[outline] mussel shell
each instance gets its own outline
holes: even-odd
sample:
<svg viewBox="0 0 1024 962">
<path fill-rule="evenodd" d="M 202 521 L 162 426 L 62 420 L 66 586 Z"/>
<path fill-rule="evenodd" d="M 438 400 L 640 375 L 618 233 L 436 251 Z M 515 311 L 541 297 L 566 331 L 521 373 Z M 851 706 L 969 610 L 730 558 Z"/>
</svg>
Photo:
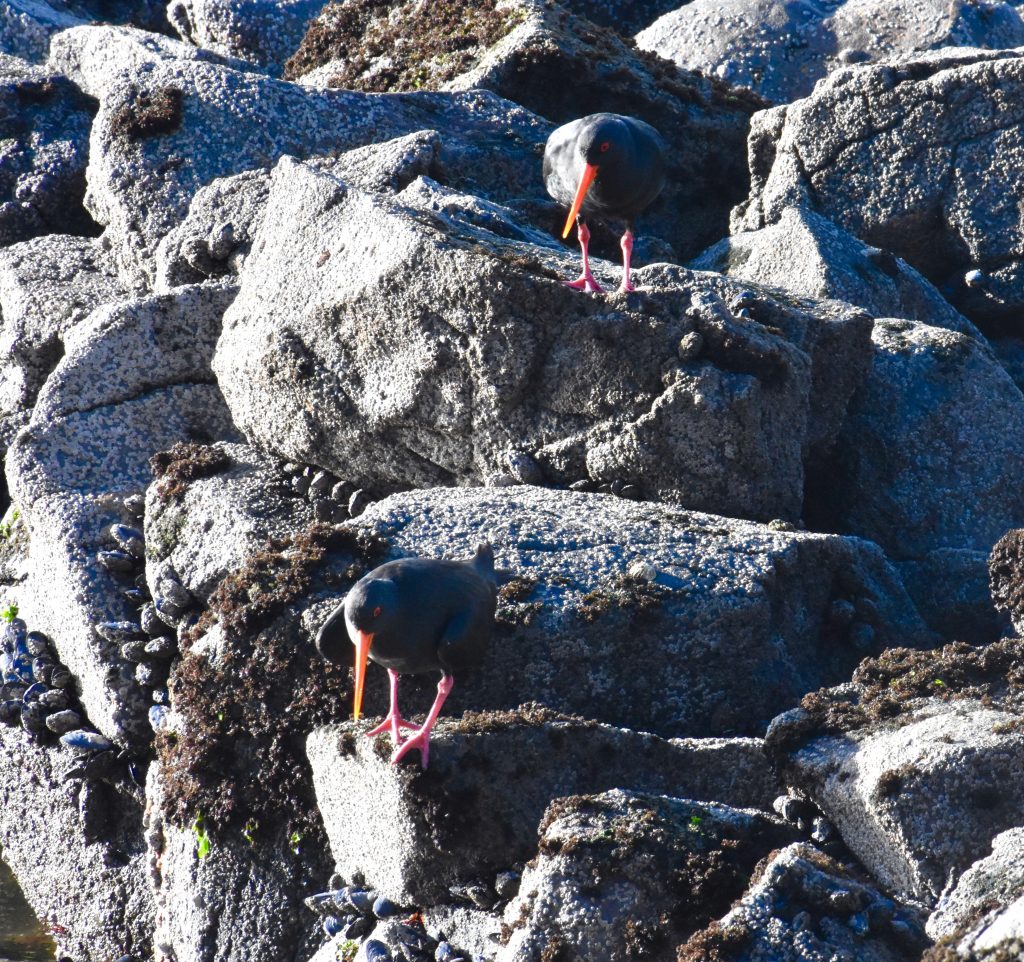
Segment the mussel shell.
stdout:
<svg viewBox="0 0 1024 962">
<path fill-rule="evenodd" d="M 53 670 L 56 664 L 52 657 L 48 655 L 41 655 L 32 660 L 32 674 L 34 681 L 49 685 L 51 682 L 51 678 Z"/>
<path fill-rule="evenodd" d="M 144 662 L 137 665 L 135 671 L 135 679 L 141 686 L 153 688 L 161 684 L 167 680 L 168 671 L 168 667 L 166 663 Z"/>
<path fill-rule="evenodd" d="M 110 526 L 109 534 L 122 550 L 138 559 L 144 559 L 145 555 L 144 537 L 142 531 L 127 525 L 118 523 Z"/>
<path fill-rule="evenodd" d="M 388 946 L 384 943 L 376 939 L 369 939 L 364 944 L 363 950 L 365 956 L 366 962 L 392 962 L 392 956 Z"/>
<path fill-rule="evenodd" d="M 348 892 L 347 902 L 353 911 L 361 915 L 371 915 L 373 911 L 373 905 L 377 895 L 376 891 L 371 891 L 355 888 L 350 888 Z"/>
<path fill-rule="evenodd" d="M 356 940 L 362 938 L 370 933 L 376 924 L 376 920 L 372 916 L 358 916 L 350 922 L 346 924 L 343 930 L 343 934 L 346 939 Z"/>
<path fill-rule="evenodd" d="M 394 916 L 399 914 L 402 910 L 397 904 L 388 899 L 384 896 L 380 896 L 374 901 L 373 908 L 373 914 L 379 919 L 383 919 Z"/>
<path fill-rule="evenodd" d="M 27 688 L 23 696 L 23 701 L 26 705 L 38 702 L 42 695 L 49 690 L 46 685 L 39 683 L 34 683 Z"/>
<path fill-rule="evenodd" d="M 33 703 L 23 703 L 21 714 L 21 719 L 22 727 L 31 734 L 40 734 L 47 730 L 45 725 L 46 713 L 45 709 L 34 701 Z"/>
<path fill-rule="evenodd" d="M 24 654 L 16 654 L 13 659 L 13 671 L 15 675 L 27 684 L 31 684 L 33 680 L 32 661 L 26 653 Z"/>
<path fill-rule="evenodd" d="M 136 639 L 121 645 L 120 652 L 122 657 L 128 661 L 136 664 L 145 661 L 147 657 L 146 648 L 146 642 L 141 639 Z"/>
<path fill-rule="evenodd" d="M 159 595 L 168 604 L 176 607 L 183 612 L 193 606 L 193 599 L 191 594 L 180 582 L 173 578 L 165 576 L 159 583 Z"/>
<path fill-rule="evenodd" d="M 98 779 L 111 777 L 117 774 L 120 766 L 118 755 L 114 750 L 103 750 L 87 756 L 84 766 L 85 778 Z"/>
<path fill-rule="evenodd" d="M 119 549 L 102 550 L 97 553 L 97 563 L 104 569 L 110 572 L 121 572 L 126 573 L 134 571 L 139 562 L 129 554 Z"/>
<path fill-rule="evenodd" d="M 122 594 L 131 604 L 142 605 L 149 599 L 149 593 L 138 587 L 131 587 L 122 591 Z"/>
<path fill-rule="evenodd" d="M 17 648 L 25 645 L 27 634 L 27 626 L 23 619 L 15 617 L 5 625 L 0 640 L 0 645 L 4 650 L 12 652 Z"/>
<path fill-rule="evenodd" d="M 168 707 L 161 705 L 152 705 L 149 710 L 148 717 L 151 726 L 155 732 L 161 731 L 166 726 L 170 710 Z"/>
<path fill-rule="evenodd" d="M 340 934 L 343 929 L 343 923 L 336 916 L 328 915 L 323 918 L 322 923 L 323 931 L 328 937 L 332 938 Z"/>
<path fill-rule="evenodd" d="M 48 689 L 40 696 L 39 701 L 42 706 L 49 712 L 61 712 L 68 708 L 70 704 L 70 697 L 67 692 L 61 689 Z"/>
<path fill-rule="evenodd" d="M 145 652 L 150 657 L 159 660 L 164 660 L 172 658 L 178 653 L 178 647 L 177 638 L 167 635 L 154 638 L 145 645 Z"/>
<path fill-rule="evenodd" d="M 118 621 L 116 622 L 102 622 L 95 625 L 95 631 L 100 637 L 109 642 L 120 645 L 132 640 L 141 639 L 144 635 L 142 628 L 137 622 L 127 621 Z"/>
<path fill-rule="evenodd" d="M 123 503 L 124 507 L 128 514 L 137 519 L 141 520 L 144 516 L 145 504 L 145 496 L 139 492 L 128 496 L 124 498 Z"/>
<path fill-rule="evenodd" d="M 81 728 L 82 720 L 80 715 L 74 711 L 69 709 L 54 712 L 46 717 L 45 725 L 48 729 L 58 735 L 63 735 Z"/>
<path fill-rule="evenodd" d="M 64 689 L 69 688 L 74 684 L 74 676 L 64 665 L 56 664 L 51 672 L 50 683 L 51 687 Z"/>
<path fill-rule="evenodd" d="M 61 742 L 66 746 L 78 751 L 91 752 L 101 752 L 113 748 L 113 743 L 100 733 L 83 729 L 78 729 L 61 736 Z"/>
<path fill-rule="evenodd" d="M 12 726 L 18 725 L 20 722 L 23 703 L 20 699 L 6 699 L 0 703 L 0 723 Z"/>
</svg>

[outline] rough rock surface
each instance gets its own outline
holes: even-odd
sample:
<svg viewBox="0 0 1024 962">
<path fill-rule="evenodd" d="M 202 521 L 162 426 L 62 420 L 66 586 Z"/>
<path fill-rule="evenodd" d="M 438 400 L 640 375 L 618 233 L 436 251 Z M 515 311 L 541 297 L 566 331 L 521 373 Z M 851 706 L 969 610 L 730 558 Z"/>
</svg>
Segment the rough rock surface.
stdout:
<svg viewBox="0 0 1024 962">
<path fill-rule="evenodd" d="M 1022 566 L 1024 562 L 1024 530 L 1015 529 L 1006 533 L 994 546 L 989 562 L 989 579 L 991 594 L 996 607 L 1010 617 L 1015 631 L 1019 636 L 1024 635 L 1024 573 Z"/>
<path fill-rule="evenodd" d="M 901 895 L 933 906 L 946 887 L 989 851 L 989 843 L 999 832 L 1020 825 L 1024 815 L 1020 785 L 1024 776 L 1022 718 L 1024 710 L 1019 664 L 1020 641 L 1003 641 L 978 649 L 957 643 L 933 652 L 890 651 L 878 659 L 865 661 L 853 675 L 855 683 L 805 697 L 800 708 L 781 715 L 768 730 L 767 743 L 781 763 L 783 780 L 815 803 L 835 825 L 844 841 L 879 882 Z"/>
<path fill-rule="evenodd" d="M 723 918 L 697 933 L 679 951 L 678 962 L 802 962 L 809 959 L 847 959 L 859 962 L 917 962 L 926 942 L 918 913 L 899 907 L 866 879 L 858 876 L 807 843 L 795 843 L 778 852 L 756 875 L 750 888 Z"/>
<path fill-rule="evenodd" d="M 500 199 L 535 194 L 538 189 L 536 145 L 544 141 L 551 127 L 522 108 L 482 91 L 453 94 L 410 93 L 394 97 L 337 91 L 316 91 L 199 61 L 167 59 L 131 75 L 119 75 L 108 84 L 91 137 L 87 205 L 98 221 L 105 225 L 121 265 L 129 275 L 152 274 L 150 258 L 161 239 L 186 216 L 190 200 L 199 188 L 221 177 L 272 164 L 283 155 L 307 156 L 341 151 L 424 129 L 446 130 L 444 160 L 454 183 L 474 185 Z M 502 155 L 496 159 L 493 144 L 502 143 Z"/>
<path fill-rule="evenodd" d="M 862 240 L 904 258 L 951 298 L 953 304 L 976 323 L 994 325 L 1016 317 L 1022 299 L 1019 213 L 1013 201 L 1015 171 L 1023 168 L 1013 160 L 1024 150 L 1021 120 L 1024 116 L 1024 60 L 1019 52 L 944 51 L 890 64 L 838 70 L 820 84 L 809 98 L 769 112 L 753 125 L 750 144 L 751 198 L 733 212 L 733 230 L 754 230 L 777 222 L 789 206 L 806 206 L 827 217 Z"/>
<path fill-rule="evenodd" d="M 468 714 L 459 721 L 441 720 L 432 739 L 429 770 L 422 771 L 418 764 L 389 765 L 390 739 L 382 739 L 379 745 L 361 736 L 370 726 L 348 723 L 315 730 L 306 743 L 318 799 L 339 872 L 348 879 L 360 872 L 368 885 L 400 904 L 432 905 L 447 899 L 449 886 L 476 881 L 525 862 L 535 850 L 537 825 L 547 805 L 557 797 L 621 788 L 767 808 L 777 792 L 765 766 L 747 761 L 748 779 L 738 778 L 713 747 L 705 753 L 699 740 L 680 743 L 637 732 L 560 717 L 554 712 L 528 707 L 518 711 Z"/>
<path fill-rule="evenodd" d="M 151 738 L 144 697 L 134 678 L 134 665 L 126 664 L 112 644 L 95 634 L 95 623 L 131 620 L 134 613 L 120 591 L 131 582 L 124 574 L 104 570 L 96 562 L 96 552 L 110 547 L 107 527 L 114 522 L 134 522 L 122 509 L 121 497 L 144 490 L 150 479 L 149 456 L 180 441 L 232 437 L 233 427 L 209 371 L 209 358 L 232 288 L 211 285 L 100 308 L 65 336 L 66 353 L 42 389 L 29 425 L 19 434 L 8 453 L 6 468 L 13 498 L 25 516 L 31 535 L 29 590 L 24 607 L 31 621 L 51 636 L 62 659 L 80 679 L 82 699 L 93 723 L 115 740 L 136 745 Z"/>
<path fill-rule="evenodd" d="M 640 956 L 663 962 L 676 959 L 676 948 L 693 930 L 723 910 L 741 893 L 756 863 L 770 851 L 792 839 L 791 830 L 768 815 L 724 806 L 615 790 L 603 794 L 563 798 L 551 804 L 540 826 L 539 856 L 525 870 L 519 894 L 505 912 L 507 940 L 495 957 L 501 962 L 540 962 L 549 958 L 553 947 L 566 959 L 605 959 L 616 962 Z"/>
<path fill-rule="evenodd" d="M 53 234 L 20 243 L 0 250 L 0 419 L 7 420 L 22 414 L 27 418 L 44 381 L 63 354 L 62 336 L 98 306 L 125 298 L 129 293 L 118 280 L 100 243 L 90 238 Z"/>
<path fill-rule="evenodd" d="M 775 224 L 755 231 L 740 232 L 718 242 L 689 263 L 690 269 L 720 272 L 737 279 L 781 288 L 806 297 L 838 299 L 859 306 L 877 317 L 904 318 L 981 338 L 979 330 L 947 302 L 938 290 L 906 262 L 887 251 L 864 244 L 827 219 L 805 208 L 787 207 Z"/>
<path fill-rule="evenodd" d="M 58 957 L 93 960 L 119 958 L 127 953 L 143 958 L 151 954 L 154 908 L 146 880 L 145 847 L 140 828 L 140 805 L 137 795 L 105 782 L 65 780 L 65 771 L 73 766 L 73 753 L 65 747 L 32 743 L 23 731 L 2 726 L 0 732 L 4 763 L 0 768 L 0 839 L 4 860 L 13 870 L 34 912 L 50 929 L 58 946 Z M 83 819 L 91 819 L 89 833 L 84 826 Z"/>
<path fill-rule="evenodd" d="M 289 839 L 287 834 L 250 825 L 247 838 L 241 831 L 207 840 L 208 850 L 200 854 L 200 838 L 208 826 L 182 828 L 173 825 L 161 815 L 162 790 L 160 765 L 152 764 L 147 781 L 148 805 L 145 824 L 149 877 L 157 912 L 153 940 L 158 958 L 186 962 L 235 962 L 241 950 L 249 962 L 281 962 L 307 959 L 323 941 L 302 901 L 330 871 L 326 852 Z"/>
<path fill-rule="evenodd" d="M 748 173 L 740 161 L 751 112 L 764 104 L 758 98 L 636 50 L 626 39 L 585 19 L 592 4 L 578 4 L 581 16 L 556 3 L 519 0 L 499 6 L 448 0 L 442 7 L 413 0 L 393 5 L 367 5 L 357 14 L 349 3 L 334 3 L 326 8 L 289 65 L 288 75 L 306 83 L 377 91 L 489 89 L 558 124 L 593 112 L 608 111 L 636 116 L 653 125 L 666 139 L 667 184 L 657 202 L 640 217 L 636 262 L 691 256 L 726 232 L 727 210 L 747 187 Z M 621 223 L 595 232 L 594 250 L 603 256 L 617 257 Z M 544 227 L 560 230 L 565 215 L 548 202 Z"/>
<path fill-rule="evenodd" d="M 58 31 L 83 23 L 81 15 L 69 9 L 63 0 L 8 0 L 0 9 L 0 53 L 15 56 L 38 64 L 46 59 L 51 36 Z"/>
<path fill-rule="evenodd" d="M 49 233 L 95 234 L 96 228 L 83 207 L 89 132 L 96 104 L 62 76 L 0 52 L 0 247 Z"/>
<path fill-rule="evenodd" d="M 695 0 L 667 13 L 636 36 L 638 46 L 667 58 L 683 68 L 699 70 L 757 91 L 774 102 L 788 102 L 810 94 L 816 81 L 843 64 L 905 56 L 914 52 L 954 46 L 993 48 L 1015 47 L 1024 44 L 1024 21 L 1015 1 L 980 4 L 931 0 L 828 0 L 824 2 L 768 0 Z"/>
<path fill-rule="evenodd" d="M 182 38 L 200 48 L 209 49 L 228 56 L 237 57 L 277 73 L 302 40 L 307 25 L 319 12 L 326 0 L 172 0 L 168 5 L 168 19 Z"/>
<path fill-rule="evenodd" d="M 1014 442 L 1024 436 L 1024 396 L 982 342 L 965 335 L 904 320 L 879 320 L 874 327 L 875 358 L 869 376 L 853 397 L 827 469 L 827 484 L 809 518 L 812 524 L 873 539 L 908 571 L 907 580 L 927 619 L 937 629 L 972 640 L 989 640 L 998 629 L 985 584 L 986 563 L 993 544 L 1008 530 L 1024 521 L 1024 492 L 1017 481 L 1024 466 L 1024 448 Z"/>
<path fill-rule="evenodd" d="M 258 169 L 216 180 L 196 193 L 185 219 L 162 240 L 156 254 L 157 269 L 156 286 L 164 290 L 213 277 L 238 274 L 261 224 L 270 190 L 271 172 L 265 169 Z M 310 159 L 310 166 L 327 171 L 356 187 L 376 192 L 397 193 L 420 175 L 440 175 L 441 138 L 435 131 L 420 131 L 387 142 L 354 149 L 333 157 Z"/>
<path fill-rule="evenodd" d="M 376 490 L 483 481 L 506 472 L 511 451 L 533 456 L 551 482 L 633 482 L 645 494 L 720 513 L 766 519 L 800 517 L 804 466 L 828 448 L 849 397 L 866 369 L 869 318 L 842 305 L 816 303 L 792 305 L 717 276 L 656 265 L 636 274 L 642 295 L 582 299 L 555 280 L 574 270 L 568 258 L 505 218 L 452 197 L 449 211 L 423 207 L 425 180 L 414 181 L 392 201 L 368 195 L 304 165 L 284 160 L 276 169 L 258 239 L 242 273 L 240 294 L 227 316 L 215 363 L 218 379 L 239 425 L 252 440 L 287 458 L 320 466 Z M 634 346 L 623 356 L 623 338 Z"/>
</svg>

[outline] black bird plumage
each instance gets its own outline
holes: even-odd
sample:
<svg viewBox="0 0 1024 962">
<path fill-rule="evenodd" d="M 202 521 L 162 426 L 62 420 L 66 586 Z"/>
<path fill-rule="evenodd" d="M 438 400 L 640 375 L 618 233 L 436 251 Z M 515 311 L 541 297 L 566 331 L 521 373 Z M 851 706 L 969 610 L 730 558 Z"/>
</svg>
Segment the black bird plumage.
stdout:
<svg viewBox="0 0 1024 962">
<path fill-rule="evenodd" d="M 481 545 L 472 559 L 465 561 L 413 558 L 402 559 L 379 566 L 357 582 L 319 630 L 315 643 L 322 656 L 333 662 L 348 663 L 361 638 L 368 647 L 364 657 L 390 670 L 393 702 L 388 717 L 370 735 L 390 728 L 397 744 L 401 726 L 411 727 L 401 719 L 397 705 L 397 675 L 441 671 L 438 697 L 421 731 L 399 747 L 392 760 L 396 761 L 412 747 L 420 747 L 422 763 L 426 767 L 430 729 L 452 685 L 453 676 L 477 666 L 484 657 L 492 633 L 497 595 L 493 551 L 490 545 Z M 359 714 L 362 691 L 360 654 L 356 654 L 356 718 Z"/>
</svg>

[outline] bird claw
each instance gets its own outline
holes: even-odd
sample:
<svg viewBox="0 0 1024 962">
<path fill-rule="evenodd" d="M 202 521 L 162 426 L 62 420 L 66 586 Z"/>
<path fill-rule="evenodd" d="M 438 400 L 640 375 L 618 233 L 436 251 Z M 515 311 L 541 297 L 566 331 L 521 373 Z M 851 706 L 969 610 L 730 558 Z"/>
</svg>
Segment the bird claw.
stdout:
<svg viewBox="0 0 1024 962">
<path fill-rule="evenodd" d="M 634 292 L 637 288 L 630 282 L 624 282 L 619 286 L 618 291 L 619 293 L 623 293 Z"/>
<path fill-rule="evenodd" d="M 604 293 L 602 289 L 592 274 L 585 274 L 574 281 L 567 281 L 563 282 L 564 285 L 573 289 L 583 291 L 590 293 Z"/>
<path fill-rule="evenodd" d="M 401 728 L 416 729 L 416 725 L 406 721 L 398 714 L 389 713 L 380 724 L 365 733 L 365 737 L 375 737 L 386 732 L 390 732 L 397 744 L 399 740 L 398 733 Z"/>
<path fill-rule="evenodd" d="M 421 767 L 425 770 L 428 766 L 430 733 L 420 730 L 417 734 L 412 736 L 399 746 L 391 758 L 391 764 L 395 765 L 409 752 L 415 749 L 419 749 L 421 757 Z"/>
</svg>

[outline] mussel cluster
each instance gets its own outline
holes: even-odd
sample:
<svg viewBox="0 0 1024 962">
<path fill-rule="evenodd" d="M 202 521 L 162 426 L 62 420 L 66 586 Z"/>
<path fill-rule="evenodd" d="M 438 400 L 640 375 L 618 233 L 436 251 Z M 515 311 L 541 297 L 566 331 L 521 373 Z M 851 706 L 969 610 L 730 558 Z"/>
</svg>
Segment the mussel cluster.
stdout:
<svg viewBox="0 0 1024 962">
<path fill-rule="evenodd" d="M 0 722 L 10 726 L 20 726 L 38 741 L 50 735 L 63 736 L 77 733 L 82 728 L 83 716 L 74 691 L 74 677 L 66 667 L 58 662 L 48 638 L 39 631 L 30 631 L 22 618 L 14 617 L 4 626 L 0 641 L 0 670 L 3 684 L 0 688 Z"/>
<path fill-rule="evenodd" d="M 348 481 L 342 480 L 328 472 L 309 465 L 290 462 L 284 464 L 283 471 L 289 478 L 289 484 L 294 494 L 307 498 L 311 503 L 317 521 L 336 524 L 363 513 L 373 500 L 365 490 Z"/>
<path fill-rule="evenodd" d="M 374 891 L 354 886 L 342 886 L 337 888 L 310 896 L 305 901 L 306 906 L 321 917 L 323 929 L 328 936 L 342 935 L 346 939 L 362 939 L 372 931 L 378 920 L 399 914 L 402 910 L 399 906 Z"/>
<path fill-rule="evenodd" d="M 129 525 L 118 523 L 109 527 L 110 546 L 98 552 L 97 561 L 103 569 L 125 580 L 124 597 L 138 608 L 138 619 L 99 623 L 94 627 L 98 635 L 117 648 L 123 661 L 134 668 L 111 668 L 110 684 L 115 685 L 132 680 L 152 692 L 153 704 L 149 713 L 150 723 L 156 732 L 166 724 L 169 711 L 166 685 L 172 660 L 179 653 L 176 630 L 184 621 L 193 605 L 193 598 L 180 582 L 165 573 L 159 580 L 156 597 L 151 596 L 144 571 L 145 545 L 142 531 Z M 124 500 L 125 509 L 133 516 L 141 519 L 144 507 L 142 495 L 134 495 Z"/>
</svg>

